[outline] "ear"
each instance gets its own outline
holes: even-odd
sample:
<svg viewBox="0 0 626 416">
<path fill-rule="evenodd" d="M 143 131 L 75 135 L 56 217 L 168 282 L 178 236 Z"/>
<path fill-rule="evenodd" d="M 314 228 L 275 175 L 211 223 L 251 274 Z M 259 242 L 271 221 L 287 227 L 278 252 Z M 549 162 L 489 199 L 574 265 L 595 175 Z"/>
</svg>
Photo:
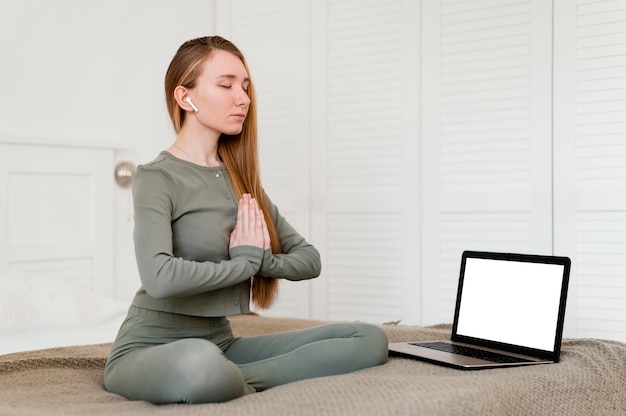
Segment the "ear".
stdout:
<svg viewBox="0 0 626 416">
<path fill-rule="evenodd" d="M 189 98 L 189 90 L 185 87 L 181 86 L 177 86 L 174 91 L 174 97 L 176 100 L 179 106 L 180 107 L 184 110 L 190 112 L 194 112 L 194 110 L 190 105 L 190 104 L 185 101 L 188 96 Z"/>
</svg>

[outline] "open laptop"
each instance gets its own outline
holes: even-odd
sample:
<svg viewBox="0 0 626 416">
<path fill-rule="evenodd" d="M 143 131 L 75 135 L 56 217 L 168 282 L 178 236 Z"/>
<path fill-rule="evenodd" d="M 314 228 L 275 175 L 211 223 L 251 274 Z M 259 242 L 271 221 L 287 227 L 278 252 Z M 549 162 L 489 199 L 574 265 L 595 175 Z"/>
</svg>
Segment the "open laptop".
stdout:
<svg viewBox="0 0 626 416">
<path fill-rule="evenodd" d="M 389 343 L 389 354 L 413 358 L 462 369 L 480 369 L 550 363 L 557 363 L 559 359 L 571 261 L 566 257 L 469 251 L 465 251 L 462 255 L 458 288 L 451 340 L 447 341 Z"/>
</svg>

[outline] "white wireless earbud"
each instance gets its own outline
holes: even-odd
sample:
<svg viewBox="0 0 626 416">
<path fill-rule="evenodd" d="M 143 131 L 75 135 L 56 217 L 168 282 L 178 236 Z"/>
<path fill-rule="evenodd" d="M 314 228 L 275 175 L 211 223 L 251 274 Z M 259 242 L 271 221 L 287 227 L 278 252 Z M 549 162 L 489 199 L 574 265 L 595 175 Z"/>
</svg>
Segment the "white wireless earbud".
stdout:
<svg viewBox="0 0 626 416">
<path fill-rule="evenodd" d="M 192 108 L 196 113 L 200 111 L 198 109 L 191 100 L 190 97 L 187 97 L 185 100 Z"/>
</svg>

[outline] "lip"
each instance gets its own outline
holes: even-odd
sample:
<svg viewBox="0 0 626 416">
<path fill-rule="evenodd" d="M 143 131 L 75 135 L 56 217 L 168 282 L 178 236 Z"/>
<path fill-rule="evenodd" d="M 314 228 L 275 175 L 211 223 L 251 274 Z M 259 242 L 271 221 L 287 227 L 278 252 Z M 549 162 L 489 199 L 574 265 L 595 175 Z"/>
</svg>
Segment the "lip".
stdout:
<svg viewBox="0 0 626 416">
<path fill-rule="evenodd" d="M 238 119 L 244 120 L 246 116 L 246 114 L 242 113 L 234 113 L 236 114 L 232 114 L 232 116 Z"/>
</svg>

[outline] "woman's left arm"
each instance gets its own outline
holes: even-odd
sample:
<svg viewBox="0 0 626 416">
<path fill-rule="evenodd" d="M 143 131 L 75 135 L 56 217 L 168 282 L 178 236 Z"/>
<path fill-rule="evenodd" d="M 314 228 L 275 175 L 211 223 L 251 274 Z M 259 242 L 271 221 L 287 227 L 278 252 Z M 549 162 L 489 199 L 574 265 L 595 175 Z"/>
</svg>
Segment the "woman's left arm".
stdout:
<svg viewBox="0 0 626 416">
<path fill-rule="evenodd" d="M 277 207 L 267 197 L 271 210 L 271 215 L 277 229 L 278 234 L 280 238 L 281 254 L 273 254 L 269 248 L 265 250 L 259 274 L 266 277 L 280 278 L 293 281 L 310 279 L 318 276 L 321 272 L 321 262 L 320 255 L 317 249 L 303 238 L 287 221 L 280 213 Z"/>
</svg>

